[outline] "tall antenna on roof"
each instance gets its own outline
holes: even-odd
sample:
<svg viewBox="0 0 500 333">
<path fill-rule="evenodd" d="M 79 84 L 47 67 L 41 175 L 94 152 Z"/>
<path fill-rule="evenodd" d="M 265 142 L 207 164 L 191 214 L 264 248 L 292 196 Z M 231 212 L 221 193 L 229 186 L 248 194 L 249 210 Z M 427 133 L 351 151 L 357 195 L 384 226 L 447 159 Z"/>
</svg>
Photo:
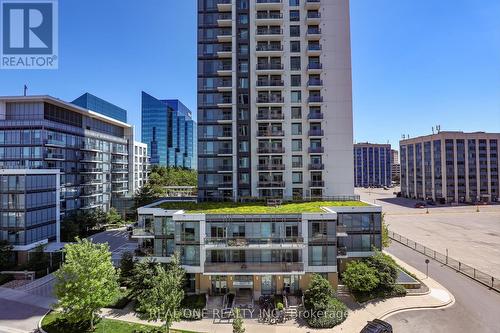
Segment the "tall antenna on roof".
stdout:
<svg viewBox="0 0 500 333">
<path fill-rule="evenodd" d="M 23 96 L 27 96 L 27 93 L 28 87 L 25 83 L 24 86 L 24 91 Z"/>
</svg>

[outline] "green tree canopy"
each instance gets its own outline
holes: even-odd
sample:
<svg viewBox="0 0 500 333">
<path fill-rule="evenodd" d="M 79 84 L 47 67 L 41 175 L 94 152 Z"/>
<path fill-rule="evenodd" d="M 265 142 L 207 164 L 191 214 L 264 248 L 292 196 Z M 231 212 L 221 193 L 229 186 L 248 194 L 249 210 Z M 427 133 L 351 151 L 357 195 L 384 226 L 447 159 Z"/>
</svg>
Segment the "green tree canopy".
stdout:
<svg viewBox="0 0 500 333">
<path fill-rule="evenodd" d="M 318 274 L 313 274 L 309 287 L 304 294 L 304 304 L 307 309 L 322 310 L 326 308 L 331 298 L 334 297 L 334 290 L 328 280 Z"/>
<path fill-rule="evenodd" d="M 92 330 L 94 326 L 94 321 L 101 308 L 108 304 L 116 298 L 119 292 L 118 282 L 118 275 L 112 263 L 108 244 L 95 244 L 85 239 L 83 240 L 77 239 L 76 244 L 67 244 L 64 249 L 66 258 L 65 262 L 62 266 L 55 274 L 56 278 L 55 293 L 58 299 L 56 306 L 61 308 L 63 316 L 68 322 L 74 324 L 84 322 L 89 322 Z"/>
<path fill-rule="evenodd" d="M 7 240 L 0 240 L 0 270 L 2 270 L 8 268 L 12 265 L 13 247 Z"/>
<path fill-rule="evenodd" d="M 234 318 L 232 326 L 233 330 L 233 333 L 245 333 L 245 330 L 243 320 L 239 308 L 236 308 L 234 314 Z"/>
<path fill-rule="evenodd" d="M 347 267 L 342 276 L 342 280 L 345 284 L 351 291 L 368 292 L 373 290 L 378 286 L 379 282 L 375 269 L 369 266 L 365 262 L 355 260 L 347 264 Z"/>
</svg>

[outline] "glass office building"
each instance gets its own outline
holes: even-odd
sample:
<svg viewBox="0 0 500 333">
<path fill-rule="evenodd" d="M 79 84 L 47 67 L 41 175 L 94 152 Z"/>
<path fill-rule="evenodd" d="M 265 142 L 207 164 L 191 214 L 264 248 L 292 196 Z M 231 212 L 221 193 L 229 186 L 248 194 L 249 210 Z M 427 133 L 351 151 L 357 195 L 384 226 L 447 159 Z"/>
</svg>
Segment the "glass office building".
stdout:
<svg viewBox="0 0 500 333">
<path fill-rule="evenodd" d="M 148 145 L 148 150 L 151 165 L 159 165 L 175 167 L 183 167 L 193 169 L 197 169 L 196 138 L 196 124 L 192 118 L 192 112 L 183 104 L 178 100 L 159 100 L 142 91 L 142 142 Z"/>
<path fill-rule="evenodd" d="M 127 120 L 127 111 L 115 105 L 104 100 L 89 93 L 86 93 L 76 99 L 71 103 L 86 109 L 93 111 L 120 121 L 126 124 Z"/>
<path fill-rule="evenodd" d="M 401 161 L 401 191 L 404 197 L 433 200 L 440 202 L 497 202 L 499 197 L 499 184 L 498 159 L 500 134 L 479 132 L 472 133 L 456 132 L 441 132 L 439 133 L 400 141 Z"/>
<path fill-rule="evenodd" d="M 133 140 L 133 128 L 129 125 L 98 114 L 49 96 L 23 96 L 19 97 L 0 97 L 0 169 L 60 169 L 61 201 L 61 215 L 80 209 L 102 209 L 106 211 L 110 208 L 112 197 L 126 195 L 129 190 L 129 153 L 132 157 L 129 146 Z"/>
<path fill-rule="evenodd" d="M 356 187 L 364 187 L 369 186 L 376 187 L 391 186 L 392 180 L 391 146 L 390 144 L 389 144 L 358 143 L 354 145 L 354 182 Z"/>
</svg>

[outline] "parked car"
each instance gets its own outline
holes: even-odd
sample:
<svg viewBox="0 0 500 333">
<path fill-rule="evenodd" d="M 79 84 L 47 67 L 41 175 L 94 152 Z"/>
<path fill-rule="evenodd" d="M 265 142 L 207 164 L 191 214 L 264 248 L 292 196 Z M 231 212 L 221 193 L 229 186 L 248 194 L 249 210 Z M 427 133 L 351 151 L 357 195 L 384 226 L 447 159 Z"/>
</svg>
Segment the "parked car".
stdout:
<svg viewBox="0 0 500 333">
<path fill-rule="evenodd" d="M 372 320 L 374 321 L 369 321 L 365 327 L 364 327 L 360 333 L 393 333 L 392 325 L 384 321 L 377 319 Z"/>
<path fill-rule="evenodd" d="M 435 206 L 437 204 L 432 200 L 428 200 L 427 199 L 426 204 L 431 206 Z"/>
<path fill-rule="evenodd" d="M 417 208 L 423 208 L 427 205 L 423 202 L 418 202 L 416 203 L 415 203 L 414 207 Z"/>
</svg>

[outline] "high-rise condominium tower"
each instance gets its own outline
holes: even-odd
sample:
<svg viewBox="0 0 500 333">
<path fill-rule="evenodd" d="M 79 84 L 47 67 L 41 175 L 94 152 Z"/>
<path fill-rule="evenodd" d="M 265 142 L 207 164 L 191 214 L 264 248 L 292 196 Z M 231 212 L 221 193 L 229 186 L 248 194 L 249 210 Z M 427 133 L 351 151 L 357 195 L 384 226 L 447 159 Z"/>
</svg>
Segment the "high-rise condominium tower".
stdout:
<svg viewBox="0 0 500 333">
<path fill-rule="evenodd" d="M 327 197 L 353 194 L 352 97 L 349 4 L 349 0 L 198 0 L 198 140 L 199 194 L 202 199 L 218 198 L 265 197 Z"/>
</svg>

